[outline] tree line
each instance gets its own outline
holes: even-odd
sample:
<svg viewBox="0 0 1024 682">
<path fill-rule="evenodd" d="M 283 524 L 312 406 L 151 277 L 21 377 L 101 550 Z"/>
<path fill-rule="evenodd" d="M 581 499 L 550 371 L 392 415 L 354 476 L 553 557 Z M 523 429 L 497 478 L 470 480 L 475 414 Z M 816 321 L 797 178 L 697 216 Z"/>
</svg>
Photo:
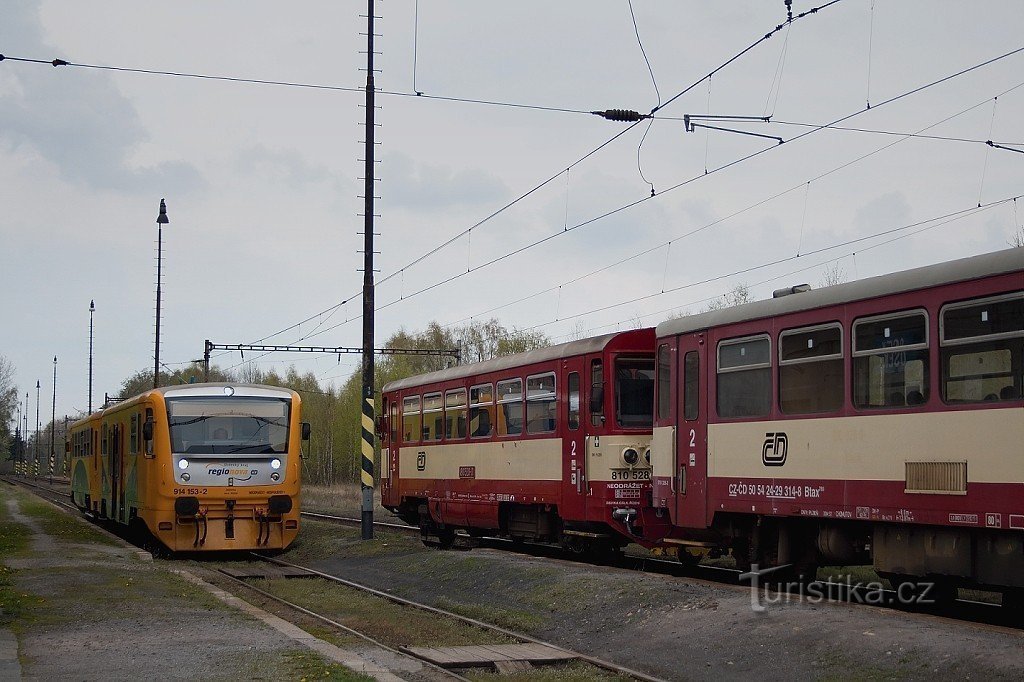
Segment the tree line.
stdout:
<svg viewBox="0 0 1024 682">
<path fill-rule="evenodd" d="M 263 369 L 250 362 L 232 371 L 212 365 L 208 374 L 211 382 L 255 383 L 288 388 L 300 393 L 302 401 L 302 419 L 312 425 L 311 439 L 304 447 L 304 480 L 315 485 L 358 481 L 361 463 L 361 369 L 356 369 L 341 386 L 324 385 L 313 372 L 301 373 L 293 365 L 283 372 Z M 392 349 L 447 349 L 460 351 L 461 363 L 477 362 L 500 356 L 523 352 L 550 345 L 551 341 L 544 333 L 507 328 L 494 319 L 445 328 L 435 321 L 421 331 L 413 332 L 403 329 L 391 335 L 382 347 Z M 65 424 L 62 418 L 36 433 L 16 440 L 9 426 L 17 406 L 17 390 L 13 383 L 13 367 L 0 356 L 0 453 L 7 453 L 7 459 L 17 459 L 22 452 L 31 460 L 38 444 L 41 474 L 46 470 L 52 430 L 59 460 L 64 447 Z M 453 366 L 456 359 L 443 355 L 379 355 L 375 362 L 375 384 L 378 414 L 380 410 L 380 387 L 391 381 Z M 202 363 L 193 363 L 173 371 L 160 372 L 158 385 L 165 386 L 202 382 L 205 374 Z M 119 398 L 129 398 L 153 387 L 153 370 L 138 370 L 121 382 Z M 80 414 L 70 418 L 70 423 L 86 415 Z M 375 470 L 379 472 L 379 451 Z"/>
</svg>

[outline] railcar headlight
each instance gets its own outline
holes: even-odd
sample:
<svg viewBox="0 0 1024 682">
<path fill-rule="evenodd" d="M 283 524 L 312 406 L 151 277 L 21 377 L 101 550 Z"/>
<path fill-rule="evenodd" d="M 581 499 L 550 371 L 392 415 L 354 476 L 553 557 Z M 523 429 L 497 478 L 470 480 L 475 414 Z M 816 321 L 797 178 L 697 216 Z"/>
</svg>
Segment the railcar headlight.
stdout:
<svg viewBox="0 0 1024 682">
<path fill-rule="evenodd" d="M 644 456 L 645 460 L 648 465 L 650 465 L 651 461 L 651 451 L 648 447 L 645 451 Z"/>
<path fill-rule="evenodd" d="M 275 458 L 270 461 L 270 464 L 271 468 L 275 470 L 280 469 L 281 465 L 281 460 L 277 458 Z"/>
<path fill-rule="evenodd" d="M 183 458 L 178 461 L 178 465 L 179 469 L 184 470 L 188 468 L 189 464 L 188 460 L 184 458 Z"/>
<path fill-rule="evenodd" d="M 280 480 L 280 474 L 276 472 L 273 472 L 270 477 L 271 479 L 272 480 L 276 482 Z"/>
<path fill-rule="evenodd" d="M 227 396 L 233 396 L 235 392 L 235 390 L 230 386 L 225 386 L 223 390 L 224 394 Z"/>
<path fill-rule="evenodd" d="M 639 460 L 639 454 L 636 449 L 632 448 L 626 448 L 622 454 L 623 461 L 627 464 L 631 466 L 635 465 Z"/>
<path fill-rule="evenodd" d="M 181 474 L 181 480 L 187 483 L 190 479 L 190 474 L 186 473 L 182 473 L 184 474 Z"/>
</svg>

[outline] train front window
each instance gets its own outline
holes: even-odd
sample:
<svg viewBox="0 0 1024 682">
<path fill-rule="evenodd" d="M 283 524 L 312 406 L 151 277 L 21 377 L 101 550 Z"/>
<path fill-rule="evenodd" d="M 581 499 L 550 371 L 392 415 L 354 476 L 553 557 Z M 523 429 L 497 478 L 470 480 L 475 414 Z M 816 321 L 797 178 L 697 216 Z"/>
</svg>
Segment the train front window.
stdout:
<svg viewBox="0 0 1024 682">
<path fill-rule="evenodd" d="M 650 428 L 653 424 L 655 362 L 653 356 L 649 357 L 630 358 L 620 357 L 615 360 L 615 399 L 617 424 L 621 428 Z"/>
<path fill-rule="evenodd" d="M 1024 392 L 1024 292 L 1004 296 L 948 305 L 942 310 L 941 323 L 942 334 L 941 345 L 942 391 L 944 400 L 948 403 L 985 402 L 1019 400 Z"/>
<path fill-rule="evenodd" d="M 287 450 L 291 400 L 282 398 L 233 397 L 229 398 L 202 397 L 198 398 L 168 398 L 167 405 L 172 451 L 176 453 L 207 454 L 284 454 Z"/>
</svg>

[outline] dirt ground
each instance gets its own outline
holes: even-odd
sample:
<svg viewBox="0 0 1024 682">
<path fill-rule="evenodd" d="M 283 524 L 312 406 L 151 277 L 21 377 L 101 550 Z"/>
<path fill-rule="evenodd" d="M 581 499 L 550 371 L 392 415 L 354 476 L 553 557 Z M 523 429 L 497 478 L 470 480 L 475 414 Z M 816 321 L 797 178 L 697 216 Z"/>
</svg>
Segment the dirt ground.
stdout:
<svg viewBox="0 0 1024 682">
<path fill-rule="evenodd" d="M 752 610 L 750 590 L 697 580 L 610 568 L 481 547 L 467 551 L 442 551 L 424 548 L 415 538 L 384 533 L 368 544 L 359 541 L 355 530 L 305 521 L 294 549 L 281 558 L 305 562 L 322 571 L 533 634 L 537 637 L 668 679 L 754 679 L 759 680 L 1024 679 L 1024 632 L 981 626 L 936 617 L 871 607 L 824 603 L 768 603 L 763 611 Z"/>
<path fill-rule="evenodd" d="M 207 591 L 172 573 L 166 565 L 140 561 L 136 551 L 119 546 L 83 523 L 62 514 L 40 500 L 0 484 L 0 567 L 4 571 L 0 585 L 0 630 L 8 629 L 16 635 L 21 674 L 25 680 L 144 680 L 148 679 L 259 680 L 299 679 L 315 673 L 320 679 L 363 679 L 266 625 L 222 603 Z"/>
</svg>

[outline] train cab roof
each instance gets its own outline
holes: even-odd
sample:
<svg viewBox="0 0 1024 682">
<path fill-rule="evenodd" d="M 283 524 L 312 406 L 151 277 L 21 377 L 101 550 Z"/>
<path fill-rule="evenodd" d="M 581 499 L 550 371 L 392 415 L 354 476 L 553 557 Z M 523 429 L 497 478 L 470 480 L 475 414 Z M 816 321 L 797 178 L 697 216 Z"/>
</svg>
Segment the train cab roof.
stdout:
<svg viewBox="0 0 1024 682">
<path fill-rule="evenodd" d="M 634 337 L 645 350 L 653 352 L 654 328 L 647 328 L 614 333 L 565 343 L 511 355 L 503 356 L 393 381 L 383 386 L 381 390 L 385 393 L 408 388 L 496 372 L 552 360 L 602 352 L 620 341 L 624 341 L 623 348 L 627 350 L 633 350 L 626 347 Z"/>
<path fill-rule="evenodd" d="M 679 335 L 720 326 L 842 304 L 894 294 L 1024 270 L 1024 248 L 1012 248 L 999 251 L 837 285 L 702 313 L 665 321 L 656 327 L 657 338 Z"/>
</svg>

